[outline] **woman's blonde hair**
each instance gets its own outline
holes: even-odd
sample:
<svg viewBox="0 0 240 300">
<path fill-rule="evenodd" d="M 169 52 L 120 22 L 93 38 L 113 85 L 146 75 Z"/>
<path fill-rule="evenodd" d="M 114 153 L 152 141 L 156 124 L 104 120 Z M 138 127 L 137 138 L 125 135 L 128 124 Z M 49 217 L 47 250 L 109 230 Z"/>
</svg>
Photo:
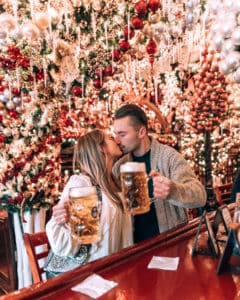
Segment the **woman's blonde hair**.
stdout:
<svg viewBox="0 0 240 300">
<path fill-rule="evenodd" d="M 95 129 L 80 137 L 77 142 L 74 148 L 73 165 L 73 169 L 76 173 L 76 170 L 90 177 L 90 179 L 93 185 L 98 185 L 112 201 L 122 208 L 122 203 L 120 197 L 112 192 L 112 189 L 110 183 L 110 179 L 107 174 L 107 168 L 105 160 L 105 155 L 102 148 L 105 143 L 105 134 L 103 130 Z"/>
</svg>

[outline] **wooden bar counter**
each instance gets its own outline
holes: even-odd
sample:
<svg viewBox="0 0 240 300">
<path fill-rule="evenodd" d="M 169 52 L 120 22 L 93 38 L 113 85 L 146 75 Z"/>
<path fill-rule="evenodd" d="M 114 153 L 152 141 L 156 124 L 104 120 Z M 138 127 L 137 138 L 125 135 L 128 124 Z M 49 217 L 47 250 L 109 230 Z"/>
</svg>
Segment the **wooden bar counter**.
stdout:
<svg viewBox="0 0 240 300">
<path fill-rule="evenodd" d="M 1 297 L 0 300 L 29 299 L 40 299 L 57 300 L 61 299 L 82 300 L 89 300 L 89 297 L 71 290 L 71 288 L 93 273 L 99 274 L 106 279 L 115 281 L 119 284 L 106 294 L 97 299 L 106 300 L 170 300 L 176 299 L 179 300 L 183 299 L 192 300 L 225 300 L 240 299 L 240 276 L 235 274 L 226 272 L 220 275 L 216 275 L 219 258 L 203 255 L 191 256 L 191 252 L 197 229 L 200 219 L 196 219 L 187 224 L 132 247 L 128 248 L 108 257 L 100 259 L 59 276 Z M 146 268 L 153 256 L 180 257 L 178 268 L 176 271 L 171 271 L 152 269 Z"/>
</svg>

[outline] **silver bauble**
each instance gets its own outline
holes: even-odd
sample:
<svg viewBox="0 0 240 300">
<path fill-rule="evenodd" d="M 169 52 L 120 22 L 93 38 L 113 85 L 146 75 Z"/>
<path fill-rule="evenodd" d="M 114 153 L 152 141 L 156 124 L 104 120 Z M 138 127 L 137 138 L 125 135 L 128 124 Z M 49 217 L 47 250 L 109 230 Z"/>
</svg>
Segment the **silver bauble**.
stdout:
<svg viewBox="0 0 240 300">
<path fill-rule="evenodd" d="M 231 74 L 231 69 L 227 64 L 225 61 L 221 61 L 223 62 L 220 62 L 219 67 L 220 72 L 224 74 L 225 75 L 229 74 L 230 72 Z"/>
<path fill-rule="evenodd" d="M 11 94 L 9 89 L 5 89 L 3 93 L 6 98 L 10 98 Z"/>
<path fill-rule="evenodd" d="M 3 94 L 0 94 L 0 102 L 5 103 L 8 101 L 8 97 L 7 99 Z"/>
<path fill-rule="evenodd" d="M 234 83 L 240 83 L 240 68 L 238 68 L 232 75 L 232 79 Z"/>
<path fill-rule="evenodd" d="M 232 50 L 233 52 L 234 46 L 234 45 L 232 41 L 233 40 L 228 39 L 226 40 L 225 40 L 222 46 L 222 51 L 223 51 L 227 53 L 231 52 Z"/>
<path fill-rule="evenodd" d="M 194 19 L 194 17 L 192 13 L 188 13 L 186 17 L 187 25 L 188 25 L 192 23 Z"/>
<path fill-rule="evenodd" d="M 216 34 L 218 34 L 221 30 L 221 24 L 218 22 L 214 22 L 211 27 L 211 31 L 213 36 Z"/>
<path fill-rule="evenodd" d="M 217 14 L 220 10 L 222 6 L 221 3 L 221 1 L 220 0 L 217 0 L 210 2 L 209 7 L 210 12 L 214 13 L 212 14 Z"/>
<path fill-rule="evenodd" d="M 238 52 L 232 51 L 234 52 L 230 52 L 228 56 L 227 56 L 225 60 L 226 64 L 230 67 L 228 68 L 237 68 L 239 66 L 240 62 L 240 53 Z"/>
<path fill-rule="evenodd" d="M 225 22 L 224 21 L 224 26 L 222 26 L 222 30 L 221 31 L 223 35 L 224 38 L 229 38 L 231 36 L 233 29 L 234 31 L 235 24 L 234 20 L 229 20 Z"/>
<path fill-rule="evenodd" d="M 233 9 L 235 5 L 234 6 L 234 2 L 239 2 L 235 0 L 236 1 L 232 0 L 226 0 L 224 1 L 225 7 L 228 11 Z"/>
<path fill-rule="evenodd" d="M 21 103 L 21 99 L 18 97 L 13 97 L 13 99 L 12 100 L 15 105 L 19 105 Z"/>
<path fill-rule="evenodd" d="M 213 43 L 215 47 L 216 51 L 219 51 L 217 52 L 221 51 L 223 40 L 223 38 L 221 34 L 219 34 L 214 37 L 213 38 Z"/>
<path fill-rule="evenodd" d="M 193 10 L 194 6 L 194 2 L 192 0 L 188 0 L 188 2 L 187 0 L 185 4 L 186 8 L 187 8 L 191 10 Z"/>
<path fill-rule="evenodd" d="M 240 27 L 236 27 L 232 34 L 231 38 L 233 43 L 236 45 L 240 45 Z"/>
</svg>

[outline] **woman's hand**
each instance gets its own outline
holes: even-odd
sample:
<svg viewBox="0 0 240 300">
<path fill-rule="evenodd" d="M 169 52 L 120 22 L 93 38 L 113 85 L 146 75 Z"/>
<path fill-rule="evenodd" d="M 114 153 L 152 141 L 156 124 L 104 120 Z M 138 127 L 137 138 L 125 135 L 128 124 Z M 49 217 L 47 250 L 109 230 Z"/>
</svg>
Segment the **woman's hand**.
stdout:
<svg viewBox="0 0 240 300">
<path fill-rule="evenodd" d="M 52 216 L 57 224 L 61 225 L 69 222 L 68 204 L 68 201 L 65 201 L 65 202 L 57 204 L 58 205 L 53 206 L 53 209 Z"/>
<path fill-rule="evenodd" d="M 168 196 L 169 195 L 172 183 L 172 181 L 166 177 L 162 176 L 160 173 L 155 170 L 152 170 L 149 175 L 150 176 L 152 177 L 153 183 L 153 192 L 154 198 L 160 199 L 161 200 L 165 200 Z"/>
</svg>

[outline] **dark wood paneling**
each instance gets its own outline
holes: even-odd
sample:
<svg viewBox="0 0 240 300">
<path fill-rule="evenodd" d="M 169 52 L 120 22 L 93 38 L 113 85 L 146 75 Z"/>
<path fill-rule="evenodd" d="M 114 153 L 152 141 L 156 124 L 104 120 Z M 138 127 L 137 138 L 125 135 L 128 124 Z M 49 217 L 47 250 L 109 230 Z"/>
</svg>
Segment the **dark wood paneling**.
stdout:
<svg viewBox="0 0 240 300">
<path fill-rule="evenodd" d="M 0 247 L 0 287 L 1 293 L 8 293 L 15 290 L 17 286 L 16 266 L 15 255 L 15 245 L 13 229 L 11 216 L 5 211 L 0 211 L 0 242 L 1 240 Z"/>
</svg>

